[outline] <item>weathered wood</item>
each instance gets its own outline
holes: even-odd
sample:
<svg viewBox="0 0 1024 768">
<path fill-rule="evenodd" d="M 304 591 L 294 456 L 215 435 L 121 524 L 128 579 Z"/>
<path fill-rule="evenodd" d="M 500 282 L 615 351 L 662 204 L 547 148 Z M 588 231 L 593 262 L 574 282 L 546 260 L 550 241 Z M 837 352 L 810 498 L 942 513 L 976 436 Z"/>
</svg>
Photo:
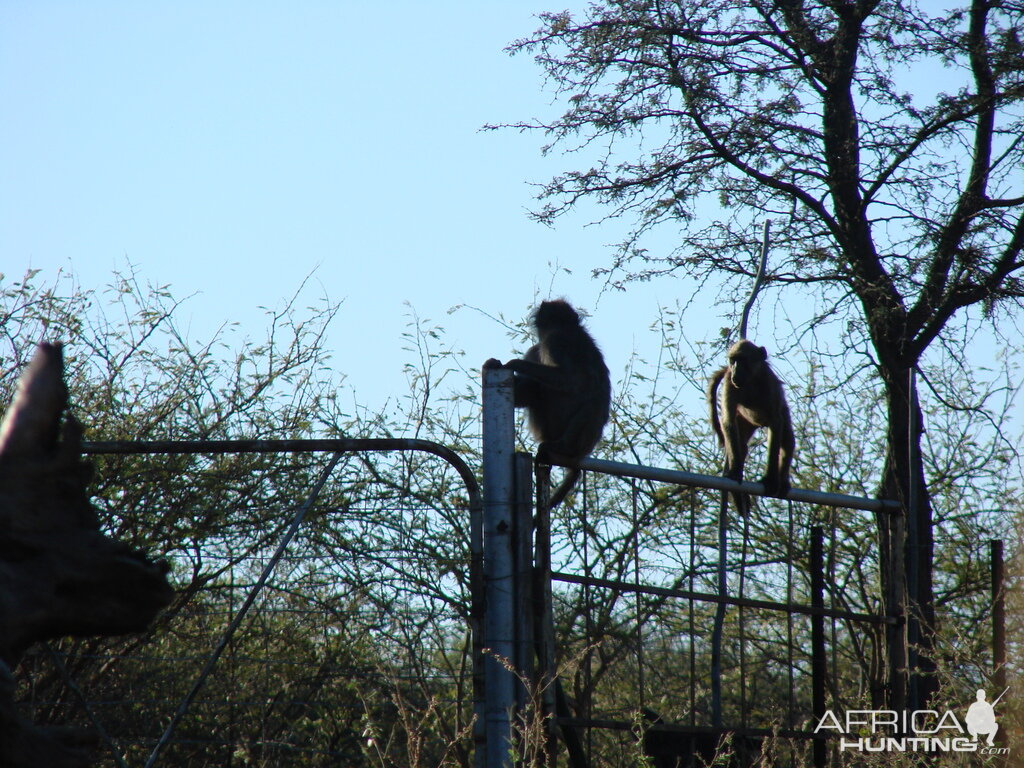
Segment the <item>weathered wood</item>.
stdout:
<svg viewBox="0 0 1024 768">
<path fill-rule="evenodd" d="M 88 765 L 92 739 L 87 733 L 35 727 L 15 712 L 13 672 L 26 649 L 34 643 L 66 636 L 107 636 L 142 631 L 172 598 L 165 562 L 151 560 L 145 553 L 104 535 L 85 491 L 93 468 L 80 458 L 81 428 L 73 418 L 61 419 L 67 402 L 61 345 L 41 344 L 20 382 L 18 391 L 0 427 L 0 767 L 62 768 Z"/>
</svg>

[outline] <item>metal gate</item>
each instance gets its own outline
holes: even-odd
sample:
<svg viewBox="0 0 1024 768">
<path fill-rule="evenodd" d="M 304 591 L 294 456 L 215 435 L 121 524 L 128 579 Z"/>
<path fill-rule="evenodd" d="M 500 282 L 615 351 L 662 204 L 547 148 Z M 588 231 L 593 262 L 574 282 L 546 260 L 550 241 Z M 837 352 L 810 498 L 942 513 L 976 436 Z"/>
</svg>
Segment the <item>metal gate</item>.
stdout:
<svg viewBox="0 0 1024 768">
<path fill-rule="evenodd" d="M 708 764 L 716 754 L 736 765 L 752 764 L 766 751 L 780 764 L 827 766 L 831 731 L 814 731 L 828 709 L 891 701 L 893 679 L 905 674 L 906 624 L 904 616 L 885 615 L 878 595 L 845 594 L 840 552 L 849 542 L 843 531 L 856 514 L 900 514 L 897 502 L 793 489 L 755 541 L 749 529 L 763 522 L 742 518 L 729 522 L 725 492 L 740 489 L 761 496 L 762 486 L 718 477 L 587 458 L 577 463 L 582 470 L 622 479 L 629 486 L 613 498 L 621 506 L 594 520 L 588 495 L 576 491 L 580 504 L 553 524 L 547 505 L 548 466 L 534 467 L 531 456 L 515 453 L 511 371 L 484 370 L 483 620 L 477 648 L 483 663 L 477 708 L 476 766 L 552 765 L 563 749 L 572 768 L 607 763 L 611 754 L 622 753 L 622 765 L 641 754 L 659 767 Z M 673 488 L 674 516 L 661 522 L 641 518 L 636 505 L 638 482 Z M 872 679 L 851 679 L 843 659 L 853 651 L 878 654 Z M 996 668 L 1000 663 L 1000 617 L 994 628 Z M 993 574 L 1001 582 L 1001 557 L 993 545 Z M 864 553 L 865 568 L 877 568 L 877 552 Z M 608 678 L 616 678 L 611 694 L 601 692 Z M 1002 583 L 992 586 L 998 603 Z M 731 631 L 722 633 L 727 614 Z"/>
</svg>

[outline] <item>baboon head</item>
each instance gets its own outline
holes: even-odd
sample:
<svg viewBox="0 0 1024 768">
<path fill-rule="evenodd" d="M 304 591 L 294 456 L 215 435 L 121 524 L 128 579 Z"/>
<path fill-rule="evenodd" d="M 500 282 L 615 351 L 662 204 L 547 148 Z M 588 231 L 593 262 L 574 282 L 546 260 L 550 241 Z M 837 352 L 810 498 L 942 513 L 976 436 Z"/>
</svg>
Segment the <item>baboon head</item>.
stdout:
<svg viewBox="0 0 1024 768">
<path fill-rule="evenodd" d="M 765 347 L 756 345 L 752 342 L 744 339 L 735 343 L 728 352 L 728 365 L 732 386 L 741 389 L 759 378 L 767 359 L 767 352 Z"/>
</svg>

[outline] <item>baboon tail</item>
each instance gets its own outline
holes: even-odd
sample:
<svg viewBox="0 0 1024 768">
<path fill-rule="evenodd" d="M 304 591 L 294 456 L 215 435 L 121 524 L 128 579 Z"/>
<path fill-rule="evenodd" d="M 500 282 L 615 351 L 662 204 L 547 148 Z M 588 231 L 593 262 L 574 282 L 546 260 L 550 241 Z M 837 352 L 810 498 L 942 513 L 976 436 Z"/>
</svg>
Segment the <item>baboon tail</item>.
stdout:
<svg viewBox="0 0 1024 768">
<path fill-rule="evenodd" d="M 560 484 L 551 495 L 548 508 L 552 509 L 562 502 L 572 490 L 578 481 L 582 472 L 578 469 L 572 469 L 567 471 L 566 475 Z"/>
<path fill-rule="evenodd" d="M 719 417 L 718 390 L 721 384 L 727 369 L 723 368 L 714 373 L 710 379 L 706 393 L 710 419 L 712 427 L 720 445 L 725 445 L 725 435 L 723 434 Z"/>
<path fill-rule="evenodd" d="M 732 495 L 735 507 L 740 516 L 744 518 L 748 516 L 752 501 L 749 494 L 742 492 L 734 492 Z"/>
</svg>

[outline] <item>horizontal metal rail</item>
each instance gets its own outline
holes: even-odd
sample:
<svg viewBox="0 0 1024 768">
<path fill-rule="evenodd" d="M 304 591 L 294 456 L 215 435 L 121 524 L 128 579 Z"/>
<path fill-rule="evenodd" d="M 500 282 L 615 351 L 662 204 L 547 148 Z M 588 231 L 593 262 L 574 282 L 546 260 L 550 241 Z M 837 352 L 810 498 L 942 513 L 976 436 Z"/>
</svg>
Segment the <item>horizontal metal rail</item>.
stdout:
<svg viewBox="0 0 1024 768">
<path fill-rule="evenodd" d="M 121 441 L 82 442 L 82 451 L 88 455 L 179 454 L 212 455 L 234 453 L 303 453 L 321 452 L 344 453 L 363 451 L 418 451 L 435 455 L 444 460 L 458 472 L 466 487 L 470 511 L 471 589 L 474 604 L 470 611 L 474 619 L 482 615 L 482 526 L 483 499 L 477 477 L 460 455 L 445 446 L 431 441 L 418 439 L 384 438 L 340 439 L 211 440 Z"/>
<path fill-rule="evenodd" d="M 627 477 L 727 491 L 740 491 L 757 496 L 768 496 L 763 484 L 746 481 L 741 483 L 722 476 L 710 476 L 678 470 L 665 469 L 590 458 L 584 458 L 573 464 L 569 463 L 551 462 L 557 466 L 572 467 L 623 477 Z M 903 508 L 898 501 L 870 498 L 793 488 L 784 498 L 800 502 L 874 512 L 898 512 Z"/>
<path fill-rule="evenodd" d="M 898 625 L 901 621 L 897 618 L 825 608 L 817 608 L 800 604 L 731 597 L 708 593 L 704 593 L 583 576 L 561 572 L 552 572 L 551 578 L 558 581 L 624 592 L 647 594 L 721 604 L 798 613 L 812 616 L 816 615 L 869 623 Z"/>
<path fill-rule="evenodd" d="M 472 503 L 479 494 L 479 485 L 474 474 L 459 455 L 443 445 L 422 439 L 374 438 L 370 439 L 226 440 L 189 441 L 179 440 L 157 441 L 116 441 L 84 442 L 82 448 L 85 453 L 97 455 L 158 454 L 211 454 L 234 453 L 393 451 L 420 451 L 434 454 L 444 459 L 456 469 L 466 484 Z M 742 483 L 723 477 L 589 458 L 577 461 L 578 468 L 613 475 L 720 490 L 745 492 L 757 496 L 767 496 L 763 484 L 747 481 Z M 902 508 L 898 501 L 860 497 L 793 488 L 785 498 L 801 502 L 868 511 L 898 511 Z M 555 463 L 559 466 L 573 466 L 569 464 Z"/>
<path fill-rule="evenodd" d="M 471 506 L 482 505 L 479 483 L 474 473 L 459 455 L 445 446 L 428 440 L 392 438 L 369 438 L 365 439 L 304 439 L 254 440 L 250 439 L 222 440 L 112 441 L 82 442 L 82 452 L 92 455 L 171 454 L 282 453 L 382 451 L 420 451 L 438 456 L 453 466 L 465 483 Z"/>
<path fill-rule="evenodd" d="M 812 731 L 793 729 L 776 729 L 739 727 L 733 728 L 722 728 L 711 726 L 694 726 L 657 722 L 639 724 L 635 721 L 573 717 L 556 717 L 554 721 L 560 725 L 583 728 L 598 728 L 648 733 L 671 733 L 683 735 L 708 736 L 719 737 L 726 733 L 741 737 L 756 738 L 778 737 L 787 738 L 820 739 L 824 740 L 837 735 L 835 729 L 829 729 L 830 733 L 816 733 Z"/>
</svg>

